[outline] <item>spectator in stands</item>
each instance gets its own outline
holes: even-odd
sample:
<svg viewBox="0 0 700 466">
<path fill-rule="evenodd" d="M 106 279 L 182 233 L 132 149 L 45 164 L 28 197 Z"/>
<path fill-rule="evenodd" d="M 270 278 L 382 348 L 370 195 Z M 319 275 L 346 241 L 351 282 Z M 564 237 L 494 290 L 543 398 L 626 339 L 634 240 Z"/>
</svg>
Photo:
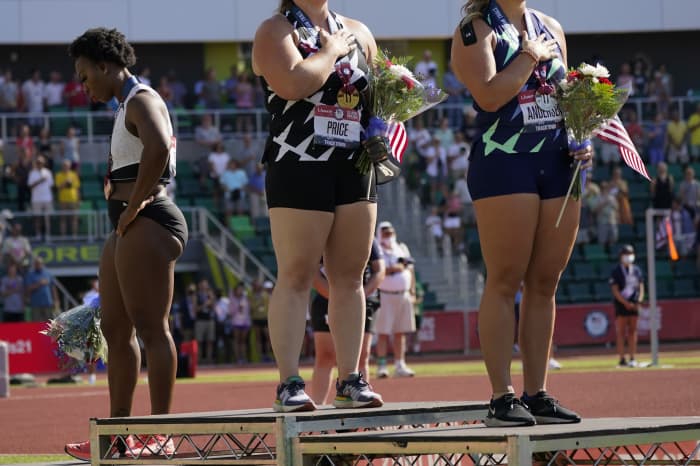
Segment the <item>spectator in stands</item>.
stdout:
<svg viewBox="0 0 700 466">
<path fill-rule="evenodd" d="M 415 119 L 413 122 L 413 126 L 408 129 L 409 137 L 409 143 L 412 144 L 414 149 L 422 161 L 420 166 L 422 167 L 421 171 L 425 170 L 424 154 L 431 143 L 432 139 L 431 135 L 428 129 L 426 129 L 422 119 Z"/>
<path fill-rule="evenodd" d="M 634 97 L 646 97 L 648 94 L 648 73 L 645 68 L 645 64 L 643 60 L 636 60 L 633 67 L 634 87 L 635 92 Z"/>
<path fill-rule="evenodd" d="M 44 322 L 54 317 L 59 306 L 59 301 L 56 287 L 55 287 L 53 275 L 45 268 L 43 260 L 38 256 L 33 259 L 33 268 L 26 273 L 24 283 L 25 292 L 28 297 L 32 321 L 37 321 Z"/>
<path fill-rule="evenodd" d="M 622 178 L 622 168 L 617 166 L 613 168 L 610 181 L 609 180 L 611 194 L 615 196 L 618 202 L 618 212 L 619 224 L 633 225 L 633 217 L 629 200 L 629 187 L 627 181 Z"/>
<path fill-rule="evenodd" d="M 426 216 L 425 224 L 428 230 L 429 236 L 435 245 L 438 252 L 442 255 L 442 250 L 444 233 L 442 224 L 443 222 L 440 213 L 440 208 L 437 206 L 431 206 L 430 215 Z"/>
<path fill-rule="evenodd" d="M 474 225 L 476 221 L 475 216 L 473 203 L 471 195 L 469 191 L 467 179 L 468 173 L 468 168 L 462 174 L 455 182 L 454 191 L 459 197 L 462 208 L 463 222 L 465 226 L 470 226 Z"/>
<path fill-rule="evenodd" d="M 49 222 L 48 215 L 53 212 L 53 192 L 54 180 L 52 172 L 45 167 L 45 159 L 40 156 L 35 159 L 33 170 L 29 172 L 27 183 L 31 191 L 31 198 L 32 212 L 34 215 L 34 232 L 37 237 L 48 233 Z"/>
<path fill-rule="evenodd" d="M 232 215 L 242 215 L 245 189 L 248 183 L 248 178 L 245 172 L 235 159 L 231 159 L 226 169 L 219 180 L 223 190 L 225 205 L 225 213 L 227 225 L 228 225 L 229 219 Z"/>
<path fill-rule="evenodd" d="M 74 74 L 72 80 L 65 85 L 64 90 L 64 100 L 71 110 L 87 108 L 89 107 L 89 99 L 77 74 Z"/>
<path fill-rule="evenodd" d="M 616 83 L 617 87 L 628 89 L 630 97 L 635 95 L 634 80 L 634 76 L 631 72 L 631 66 L 628 62 L 624 62 L 620 68 L 620 72 L 617 78 Z"/>
<path fill-rule="evenodd" d="M 246 70 L 239 75 L 238 82 L 235 89 L 236 101 L 236 108 L 243 111 L 252 110 L 255 103 L 255 89 L 251 81 L 250 75 Z M 239 133 L 251 131 L 253 127 L 252 116 L 248 113 L 243 113 L 236 116 L 236 131 Z"/>
<path fill-rule="evenodd" d="M 16 140 L 16 145 L 17 149 L 20 154 L 24 151 L 27 152 L 27 151 L 33 156 L 36 149 L 34 139 L 31 134 L 31 129 L 27 124 L 20 126 L 19 134 Z"/>
<path fill-rule="evenodd" d="M 256 166 L 260 159 L 260 149 L 254 140 L 252 134 L 249 132 L 245 132 L 242 137 L 240 143 L 236 145 L 236 148 L 233 153 L 233 158 L 237 160 L 240 166 L 245 170 L 248 175 L 250 175 L 256 170 Z"/>
<path fill-rule="evenodd" d="M 656 209 L 670 209 L 671 207 L 674 196 L 675 188 L 675 182 L 673 176 L 668 173 L 668 165 L 664 162 L 660 162 L 657 166 L 657 173 L 653 183 L 650 183 L 650 188 L 652 200 L 652 207 Z"/>
<path fill-rule="evenodd" d="M 249 176 L 247 185 L 245 189 L 248 197 L 249 211 L 251 218 L 268 217 L 269 213 L 267 207 L 267 201 L 265 191 L 265 180 L 266 174 L 264 165 L 257 163 L 255 169 L 255 171 Z"/>
<path fill-rule="evenodd" d="M 317 403 L 326 405 L 331 395 L 331 389 L 332 371 L 336 364 L 336 354 L 335 345 L 331 335 L 328 320 L 328 303 L 329 287 L 322 261 L 314 280 L 314 287 L 317 293 L 312 302 L 310 311 L 315 353 L 312 380 L 312 394 Z M 379 306 L 379 298 L 377 292 L 377 288 L 385 276 L 385 267 L 380 246 L 375 239 L 363 277 L 363 287 L 365 291 L 367 311 L 364 324 L 364 331 L 359 362 L 359 371 L 366 375 L 369 383 L 369 367 L 372 338 L 372 321 Z"/>
<path fill-rule="evenodd" d="M 197 286 L 195 316 L 194 334 L 199 346 L 199 356 L 200 362 L 213 363 L 214 346 L 215 338 L 215 316 L 214 312 L 215 300 L 215 296 L 209 285 L 208 279 L 201 279 Z"/>
<path fill-rule="evenodd" d="M 643 154 L 645 145 L 644 131 L 638 120 L 638 116 L 636 110 L 631 109 L 624 113 L 627 117 L 624 125 L 632 141 L 639 152 Z"/>
<path fill-rule="evenodd" d="M 663 75 L 659 70 L 653 73 L 653 78 L 649 84 L 648 88 L 649 92 L 649 97 L 654 104 L 655 102 L 656 111 L 668 115 L 670 104 L 670 100 L 672 96 L 669 92 L 668 86 L 664 82 Z"/>
<path fill-rule="evenodd" d="M 212 115 L 207 114 L 202 115 L 200 125 L 195 128 L 195 139 L 198 144 L 206 149 L 207 154 L 219 143 L 223 141 L 222 136 L 217 127 L 213 125 Z"/>
<path fill-rule="evenodd" d="M 177 74 L 172 68 L 167 74 L 170 86 L 172 90 L 173 100 L 173 104 L 175 108 L 181 108 L 185 106 L 185 100 L 187 96 L 187 89 L 185 85 L 182 81 L 178 79 Z"/>
<path fill-rule="evenodd" d="M 442 147 L 447 151 L 452 145 L 455 141 L 455 137 L 454 133 L 452 129 L 448 118 L 443 118 L 440 122 L 440 126 L 434 131 L 433 137 L 438 139 Z"/>
<path fill-rule="evenodd" d="M 653 124 L 647 129 L 647 138 L 648 144 L 647 148 L 649 155 L 649 163 L 656 165 L 660 162 L 665 161 L 665 152 L 667 140 L 667 123 L 664 113 L 657 112 Z"/>
<path fill-rule="evenodd" d="M 689 156 L 687 148 L 687 142 L 688 130 L 686 122 L 681 119 L 679 111 L 674 108 L 670 114 L 670 120 L 667 125 L 667 158 L 668 162 L 674 164 L 678 162 L 685 164 L 689 163 Z"/>
<path fill-rule="evenodd" d="M 464 237 L 464 228 L 461 215 L 461 208 L 450 208 L 449 205 L 450 204 L 449 199 L 456 199 L 459 203 L 459 197 L 454 192 L 449 195 L 446 211 L 443 220 L 443 228 L 446 235 L 450 238 L 450 242 L 453 254 L 457 255 L 463 252 L 465 248 L 463 241 Z"/>
<path fill-rule="evenodd" d="M 619 251 L 619 263 L 613 270 L 609 279 L 609 283 L 611 287 L 616 317 L 616 345 L 619 358 L 619 367 L 637 367 L 635 358 L 637 347 L 637 324 L 640 308 L 644 298 L 644 279 L 641 269 L 635 265 L 635 251 L 631 245 L 626 245 Z M 625 343 L 627 343 L 629 354 L 629 361 L 625 357 Z"/>
<path fill-rule="evenodd" d="M 226 170 L 231 157 L 225 149 L 223 142 L 217 142 L 208 157 L 208 171 L 209 177 L 213 182 L 214 187 L 213 192 L 214 201 L 218 204 L 221 200 L 222 189 L 221 188 L 221 178 Z M 224 206 L 219 205 L 219 209 Z"/>
<path fill-rule="evenodd" d="M 0 282 L 0 293 L 3 299 L 3 305 L 2 322 L 23 322 L 25 318 L 24 289 L 24 282 L 22 277 L 18 273 L 17 266 L 12 262 L 7 268 L 6 274 Z"/>
<path fill-rule="evenodd" d="M 165 76 L 161 76 L 157 90 L 158 93 L 166 104 L 166 105 L 169 110 L 173 110 L 175 106 L 174 93 L 172 88 L 169 82 L 167 75 L 163 75 Z"/>
<path fill-rule="evenodd" d="M 49 80 L 46 84 L 44 89 L 45 107 L 49 111 L 53 108 L 59 107 L 64 105 L 64 96 L 65 82 L 63 82 L 61 73 L 57 71 L 51 71 L 49 75 Z"/>
<path fill-rule="evenodd" d="M 269 299 L 273 284 L 269 280 L 262 283 L 257 279 L 252 283 L 248 298 L 250 306 L 251 319 L 252 325 L 251 329 L 255 341 L 256 353 L 264 363 L 271 361 L 271 354 L 267 321 L 268 319 L 268 313 Z"/>
<path fill-rule="evenodd" d="M 589 171 L 586 177 L 586 182 L 583 187 L 581 205 L 581 213 L 576 243 L 590 243 L 596 236 L 595 220 L 593 212 L 593 208 L 597 199 L 600 194 L 600 189 L 593 179 L 592 172 Z"/>
<path fill-rule="evenodd" d="M 33 154 L 31 149 L 21 148 L 18 147 L 18 159 L 12 167 L 12 173 L 17 189 L 17 210 L 21 212 L 25 210 L 26 204 L 31 200 L 31 191 L 28 185 L 28 176 L 33 167 Z"/>
<path fill-rule="evenodd" d="M 22 84 L 22 95 L 25 106 L 25 111 L 29 114 L 28 122 L 30 127 L 39 129 L 43 124 L 43 118 L 37 114 L 44 113 L 45 84 L 41 78 L 41 74 L 39 70 L 33 70 L 30 78 Z"/>
<path fill-rule="evenodd" d="M 523 30 L 523 14 L 527 19 L 526 2 L 519 0 L 493 2 L 484 0 L 468 0 L 464 6 L 465 18 L 453 35 L 451 59 L 456 73 L 472 94 L 478 114 L 478 132 L 470 155 L 469 188 L 474 200 L 487 278 L 479 312 L 480 341 L 492 388 L 492 400 L 485 422 L 486 426 L 509 426 L 548 423 L 580 422 L 579 415 L 563 407 L 545 391 L 548 359 L 552 342 L 555 308 L 554 296 L 560 276 L 566 266 L 578 229 L 580 204 L 569 200 L 558 229 L 555 224 L 572 176 L 571 159 L 580 160 L 587 169 L 593 154 L 591 149 L 569 154 L 563 122 L 545 110 L 544 102 L 538 95 L 551 91 L 566 74 L 566 41 L 561 27 L 554 19 L 541 14 L 529 33 Z M 522 400 L 515 395 L 511 377 L 513 310 L 515 295 L 522 280 L 526 283 L 521 307 L 520 342 L 523 357 L 524 389 Z M 515 48 L 506 37 L 515 25 L 521 36 Z M 530 107 L 521 106 L 522 96 L 528 94 L 537 97 Z M 529 109 L 534 120 L 526 119 L 524 113 Z M 528 133 L 530 125 L 541 126 Z"/>
<path fill-rule="evenodd" d="M 597 241 L 601 244 L 607 245 L 616 244 L 618 237 L 619 202 L 613 192 L 613 188 L 609 181 L 602 181 L 600 185 L 600 194 L 593 199 L 591 209 L 595 217 L 597 229 Z"/>
<path fill-rule="evenodd" d="M 423 82 L 429 79 L 436 74 L 437 70 L 437 63 L 433 59 L 431 51 L 426 49 L 423 54 L 422 60 L 417 63 L 414 69 L 414 74 L 419 81 Z M 435 87 L 434 85 L 431 87 Z"/>
<path fill-rule="evenodd" d="M 46 168 L 53 172 L 55 164 L 54 161 L 54 150 L 53 145 L 51 141 L 50 129 L 48 127 L 44 127 L 40 130 L 39 137 L 37 143 L 38 155 L 44 157 L 46 164 Z"/>
<path fill-rule="evenodd" d="M 217 78 L 215 69 L 213 67 L 206 70 L 205 78 L 201 83 L 201 88 L 199 93 L 197 93 L 200 105 L 202 105 L 207 109 L 217 109 L 221 107 L 222 92 L 222 88 L 221 84 Z"/>
<path fill-rule="evenodd" d="M 19 86 L 14 78 L 11 70 L 7 69 L 4 73 L 4 80 L 0 86 L 0 112 L 5 113 L 13 113 L 18 110 L 19 90 Z M 14 124 L 11 125 L 13 126 L 8 128 L 8 131 L 12 131 Z M 8 120 L 9 124 L 14 120 Z"/>
<path fill-rule="evenodd" d="M 57 190 L 58 204 L 59 210 L 64 211 L 60 217 L 60 232 L 61 236 L 65 236 L 67 232 L 66 227 L 66 222 L 70 219 L 71 233 L 75 239 L 78 233 L 78 217 L 77 213 L 80 207 L 80 179 L 77 173 L 72 168 L 72 163 L 67 159 L 62 162 L 62 170 L 56 174 L 55 179 Z"/>
<path fill-rule="evenodd" d="M 350 136 L 341 143 L 344 147 L 303 143 L 314 139 L 314 127 L 305 124 L 314 113 L 314 101 L 337 102 L 338 92 L 351 91 L 337 77 L 336 62 L 350 66 L 350 84 L 360 93 L 367 87 L 366 69 L 360 65 L 362 53 L 371 62 L 377 52 L 374 38 L 364 25 L 350 18 L 342 18 L 344 27 L 337 28 L 336 16 L 328 14 L 328 1 L 280 0 L 278 12 L 260 25 L 253 46 L 253 70 L 264 81 L 267 106 L 273 121 L 288 120 L 292 131 L 286 131 L 284 124 L 272 124 L 262 160 L 267 164 L 266 192 L 270 211 L 272 235 L 278 267 L 277 281 L 270 303 L 269 323 L 271 340 L 279 370 L 280 382 L 273 407 L 278 411 L 315 410 L 314 402 L 304 391 L 305 384 L 299 375 L 299 353 L 304 343 L 305 321 L 310 286 L 318 266 L 318 258 L 323 255 L 330 283 L 329 323 L 337 347 L 338 381 L 334 405 L 341 408 L 383 406 L 382 396 L 372 391 L 357 369 L 363 334 L 364 298 L 360 280 L 369 255 L 376 214 L 376 188 L 371 174 L 359 173 L 353 160 L 359 155 L 359 137 Z M 295 4 L 318 27 L 307 40 L 296 43 L 292 14 L 285 16 Z M 367 112 L 358 100 L 356 107 L 363 115 Z M 347 120 L 358 131 L 360 122 Z M 320 47 L 319 52 L 311 54 L 310 48 Z"/>
<path fill-rule="evenodd" d="M 690 252 L 695 244 L 696 234 L 693 219 L 687 210 L 683 208 L 682 204 L 678 198 L 674 198 L 672 202 L 670 218 L 672 227 L 673 235 L 680 257 L 685 258 Z"/>
<path fill-rule="evenodd" d="M 61 142 L 61 148 L 62 160 L 67 160 L 71 163 L 71 167 L 76 170 L 78 169 L 80 161 L 80 140 L 77 135 L 75 128 L 71 126 L 67 129 L 66 136 Z"/>
<path fill-rule="evenodd" d="M 32 248 L 29 241 L 22 233 L 22 225 L 16 222 L 12 227 L 10 236 L 4 238 L 2 245 L 3 262 L 8 266 L 13 264 L 17 266 L 18 270 L 21 272 L 26 269 L 29 265 L 32 253 Z"/>
<path fill-rule="evenodd" d="M 216 337 L 215 350 L 217 356 L 215 360 L 227 363 L 231 360 L 233 338 L 230 308 L 230 298 L 225 294 L 223 289 L 217 288 L 215 292 L 215 314 L 216 324 L 215 333 Z"/>
<path fill-rule="evenodd" d="M 395 365 L 394 375 L 401 377 L 411 377 L 416 374 L 405 363 L 406 346 L 406 335 L 416 331 L 413 313 L 413 303 L 415 299 L 415 278 L 414 261 L 407 246 L 397 240 L 395 229 L 389 221 L 384 221 L 379 224 L 378 233 L 382 253 L 386 266 L 386 275 L 379 285 L 380 301 L 380 308 L 376 317 L 375 328 L 378 338 L 376 347 L 378 368 L 377 376 L 381 378 L 388 377 L 387 358 L 389 339 L 393 336 L 393 353 Z"/>
<path fill-rule="evenodd" d="M 463 108 L 465 101 L 466 89 L 462 83 L 455 76 L 450 63 L 448 62 L 446 71 L 443 76 L 443 83 L 442 88 L 448 95 L 446 103 L 452 107 L 448 110 L 449 126 L 459 131 L 461 130 L 464 120 Z"/>
<path fill-rule="evenodd" d="M 700 206 L 700 182 L 695 177 L 695 171 L 692 166 L 687 166 L 684 172 L 684 179 L 680 184 L 678 190 L 678 195 L 684 208 L 689 212 L 689 213 L 695 220 L 698 209 Z"/>
<path fill-rule="evenodd" d="M 225 80 L 223 86 L 226 97 L 226 101 L 232 104 L 236 104 L 236 89 L 238 82 L 238 69 L 237 65 L 231 65 L 229 77 Z"/>
<path fill-rule="evenodd" d="M 150 67 L 146 66 L 141 69 L 141 70 L 137 77 L 138 81 L 150 87 L 152 83 L 151 78 L 151 72 Z"/>
<path fill-rule="evenodd" d="M 229 296 L 229 311 L 231 318 L 233 333 L 233 341 L 234 357 L 237 364 L 242 365 L 248 363 L 248 349 L 249 335 L 252 323 L 251 318 L 250 305 L 247 294 L 245 284 L 239 281 Z"/>
<path fill-rule="evenodd" d="M 187 286 L 181 307 L 181 322 L 183 341 L 187 341 L 196 340 L 195 335 L 195 327 L 197 308 L 197 286 L 195 283 L 191 283 Z"/>
<path fill-rule="evenodd" d="M 450 180 L 457 180 L 467 171 L 469 163 L 470 145 L 465 140 L 464 132 L 456 131 L 454 135 L 455 137 L 454 141 L 447 150 L 447 162 L 449 170 L 449 174 Z"/>
<path fill-rule="evenodd" d="M 700 160 L 700 103 L 698 103 L 695 112 L 689 117 L 687 130 L 689 138 L 690 156 L 693 162 Z"/>
<path fill-rule="evenodd" d="M 447 177 L 447 151 L 442 145 L 439 138 L 433 137 L 431 142 L 422 154 L 425 160 L 425 172 L 428 178 L 430 187 L 430 203 L 435 204 L 439 202 L 438 194 L 443 192 L 445 181 Z"/>
</svg>

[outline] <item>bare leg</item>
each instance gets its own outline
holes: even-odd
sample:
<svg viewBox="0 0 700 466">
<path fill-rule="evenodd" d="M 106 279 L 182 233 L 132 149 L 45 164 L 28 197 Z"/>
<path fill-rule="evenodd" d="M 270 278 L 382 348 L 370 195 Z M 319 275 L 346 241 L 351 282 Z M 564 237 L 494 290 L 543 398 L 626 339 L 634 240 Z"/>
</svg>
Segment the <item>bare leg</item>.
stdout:
<svg viewBox="0 0 700 466">
<path fill-rule="evenodd" d="M 529 396 L 546 389 L 546 379 L 554 327 L 555 311 L 555 295 L 560 276 L 567 264 L 574 245 L 579 222 L 580 202 L 569 200 L 559 228 L 555 226 L 563 199 L 541 200 L 539 218 L 533 251 L 525 278 L 525 283 L 520 311 L 519 338 L 523 363 L 524 387 Z"/>
<path fill-rule="evenodd" d="M 396 364 L 400 361 L 405 361 L 406 343 L 406 334 L 402 333 L 395 333 L 393 340 L 393 348 L 394 360 Z"/>
<path fill-rule="evenodd" d="M 630 359 L 635 359 L 637 350 L 637 346 L 638 334 L 637 330 L 638 316 L 631 316 L 627 318 L 628 324 L 628 342 L 630 355 Z"/>
<path fill-rule="evenodd" d="M 337 206 L 332 229 L 329 236 L 324 257 L 324 263 L 327 271 L 330 291 L 328 312 L 329 324 L 335 345 L 339 378 L 344 380 L 349 373 L 357 372 L 360 353 L 364 331 L 365 311 L 365 299 L 362 278 L 369 257 L 376 219 L 376 204 L 365 202 L 360 202 L 352 204 Z"/>
<path fill-rule="evenodd" d="M 333 368 L 335 367 L 336 356 L 332 338 L 330 332 L 314 332 L 315 357 L 311 385 L 311 391 L 312 397 L 317 404 L 327 404 L 330 398 L 332 383 Z"/>
<path fill-rule="evenodd" d="M 333 220 L 333 214 L 326 212 L 310 211 L 282 208 L 272 208 L 270 212 L 270 217 L 273 242 L 278 265 L 278 273 L 277 282 L 270 299 L 268 320 L 271 344 L 278 365 L 281 382 L 299 373 L 299 358 L 305 335 L 306 316 L 312 279 L 318 268 Z"/>
<path fill-rule="evenodd" d="M 182 244 L 160 225 L 148 218 L 137 217 L 124 236 L 117 239 L 115 251 L 115 263 L 121 291 L 127 313 L 144 344 L 147 361 L 152 414 L 163 414 L 169 412 L 171 404 L 177 364 L 175 346 L 170 333 L 168 320 L 173 294 L 175 261 L 182 252 Z"/>
<path fill-rule="evenodd" d="M 372 334 L 368 332 L 365 332 L 360 355 L 359 366 L 359 370 L 363 375 L 366 381 L 369 382 L 370 378 L 369 364 L 371 352 Z"/>
<path fill-rule="evenodd" d="M 625 347 L 626 320 L 623 316 L 618 316 L 615 321 L 616 325 L 616 347 L 619 359 L 620 360 L 624 359 L 625 353 L 624 354 Z"/>
<path fill-rule="evenodd" d="M 512 356 L 512 340 L 508 331 L 503 331 L 514 327 L 514 303 L 515 295 L 526 272 L 530 259 L 539 213 L 539 198 L 533 194 L 517 194 L 481 199 L 474 203 L 476 211 L 480 240 L 487 271 L 486 283 L 479 310 L 479 326 L 481 347 L 495 398 L 514 391 L 511 380 L 510 367 Z"/>
</svg>

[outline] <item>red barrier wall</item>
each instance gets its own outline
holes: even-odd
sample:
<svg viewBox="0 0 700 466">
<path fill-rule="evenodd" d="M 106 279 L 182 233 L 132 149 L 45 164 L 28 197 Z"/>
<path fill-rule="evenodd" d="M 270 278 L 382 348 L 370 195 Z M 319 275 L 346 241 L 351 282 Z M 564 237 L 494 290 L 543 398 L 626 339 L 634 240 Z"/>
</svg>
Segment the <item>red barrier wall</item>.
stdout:
<svg viewBox="0 0 700 466">
<path fill-rule="evenodd" d="M 48 336 L 38 333 L 46 328 L 46 322 L 33 322 L 29 323 L 8 323 L 0 324 L 0 339 L 9 343 L 9 374 L 30 373 L 34 374 L 47 373 L 55 373 L 60 371 L 58 360 L 55 354 L 57 347 Z"/>
<path fill-rule="evenodd" d="M 615 342 L 614 311 L 612 303 L 583 304 L 558 306 L 557 311 L 554 338 L 555 345 L 562 346 L 601 345 Z M 425 311 L 420 331 L 421 349 L 426 352 L 437 351 L 463 351 L 465 346 L 464 311 Z M 700 340 L 700 298 L 690 300 L 669 300 L 659 302 L 660 325 L 659 340 L 667 341 Z M 468 312 L 470 333 L 469 345 L 471 349 L 479 349 L 477 312 Z M 640 340 L 646 342 L 649 338 L 650 321 L 648 309 L 642 309 L 638 325 Z"/>
</svg>

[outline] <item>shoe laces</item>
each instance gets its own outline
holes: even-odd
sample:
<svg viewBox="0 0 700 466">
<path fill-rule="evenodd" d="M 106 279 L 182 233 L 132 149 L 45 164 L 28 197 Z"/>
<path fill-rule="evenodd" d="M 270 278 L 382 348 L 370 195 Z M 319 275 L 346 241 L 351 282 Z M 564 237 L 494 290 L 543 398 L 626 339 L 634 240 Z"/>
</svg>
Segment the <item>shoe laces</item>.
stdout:
<svg viewBox="0 0 700 466">
<path fill-rule="evenodd" d="M 516 397 L 514 393 L 509 393 L 505 395 L 504 394 L 503 400 L 504 398 L 504 403 L 511 411 L 517 404 L 517 406 L 521 406 L 527 409 L 527 406 L 525 402 L 520 399 L 521 398 Z"/>
<path fill-rule="evenodd" d="M 283 384 L 283 389 L 287 391 L 291 395 L 297 395 L 300 391 L 304 391 L 305 387 L 304 381 L 300 379 L 293 379 Z"/>
<path fill-rule="evenodd" d="M 360 373 L 356 380 L 347 380 L 343 381 L 343 384 L 348 387 L 355 392 L 361 392 L 367 390 L 372 390 L 371 386 L 365 379 L 362 373 Z"/>
<path fill-rule="evenodd" d="M 560 402 L 555 398 L 550 395 L 545 391 L 539 391 L 533 398 L 540 400 L 546 404 L 550 406 L 557 406 Z"/>
</svg>

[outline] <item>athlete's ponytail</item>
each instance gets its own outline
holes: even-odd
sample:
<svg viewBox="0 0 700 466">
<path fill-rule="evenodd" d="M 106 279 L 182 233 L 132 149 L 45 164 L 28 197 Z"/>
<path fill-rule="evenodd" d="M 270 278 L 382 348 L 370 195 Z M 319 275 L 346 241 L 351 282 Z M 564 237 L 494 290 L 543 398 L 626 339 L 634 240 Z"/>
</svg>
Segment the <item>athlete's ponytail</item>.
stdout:
<svg viewBox="0 0 700 466">
<path fill-rule="evenodd" d="M 462 10 L 465 15 L 465 21 L 469 22 L 477 18 L 483 17 L 483 12 L 487 7 L 490 0 L 468 0 L 464 6 L 463 6 Z"/>
<path fill-rule="evenodd" d="M 279 9 L 279 13 L 283 14 L 291 8 L 294 4 L 293 0 L 281 0 Z"/>
</svg>

